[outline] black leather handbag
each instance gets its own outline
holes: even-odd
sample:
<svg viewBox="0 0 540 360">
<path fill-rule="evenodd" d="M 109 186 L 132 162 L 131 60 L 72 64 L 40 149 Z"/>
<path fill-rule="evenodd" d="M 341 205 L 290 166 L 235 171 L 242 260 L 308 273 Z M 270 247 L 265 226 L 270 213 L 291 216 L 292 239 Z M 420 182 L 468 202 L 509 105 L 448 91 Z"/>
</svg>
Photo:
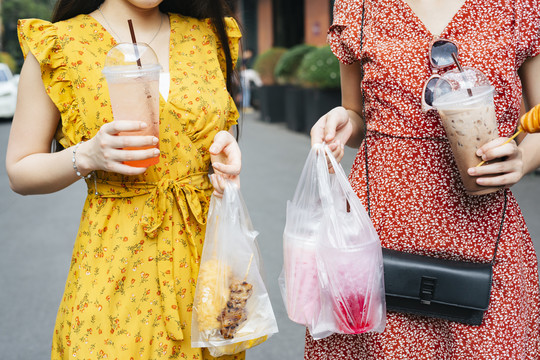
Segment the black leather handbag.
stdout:
<svg viewBox="0 0 540 360">
<path fill-rule="evenodd" d="M 481 325 L 484 313 L 488 309 L 492 280 L 492 263 L 477 263 L 440 259 L 387 249 L 383 249 L 384 278 L 387 310 L 439 318 L 471 325 Z"/>
<path fill-rule="evenodd" d="M 502 217 L 492 259 L 490 263 L 478 263 L 449 260 L 397 251 L 383 248 L 383 258 L 386 304 L 387 310 L 438 318 L 470 325 L 481 325 L 484 313 L 488 309 L 492 282 L 493 267 L 503 227 L 507 203 L 507 192 L 505 188 L 503 211 Z M 364 144 L 366 176 L 367 211 L 370 215 L 370 204 L 367 135 L 367 123 L 364 119 Z M 364 20 L 365 16 L 365 5 L 363 0 L 361 24 L 360 53 L 362 53 Z M 361 70 L 361 83 L 364 75 L 362 65 Z M 363 120 L 365 116 L 364 106 L 362 107 Z M 361 87 L 362 101 L 364 97 L 362 85 Z"/>
</svg>

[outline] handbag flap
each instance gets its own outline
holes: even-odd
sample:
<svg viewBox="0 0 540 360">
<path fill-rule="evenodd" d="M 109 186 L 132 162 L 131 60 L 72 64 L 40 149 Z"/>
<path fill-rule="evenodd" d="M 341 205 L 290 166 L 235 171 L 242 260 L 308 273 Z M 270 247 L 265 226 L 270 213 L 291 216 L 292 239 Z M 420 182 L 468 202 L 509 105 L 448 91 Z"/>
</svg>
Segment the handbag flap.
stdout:
<svg viewBox="0 0 540 360">
<path fill-rule="evenodd" d="M 427 305 L 433 303 L 456 306 L 478 310 L 488 310 L 492 276 L 492 263 L 476 263 L 447 260 L 407 253 L 383 248 L 384 276 L 386 295 L 417 300 L 421 303 Z"/>
</svg>

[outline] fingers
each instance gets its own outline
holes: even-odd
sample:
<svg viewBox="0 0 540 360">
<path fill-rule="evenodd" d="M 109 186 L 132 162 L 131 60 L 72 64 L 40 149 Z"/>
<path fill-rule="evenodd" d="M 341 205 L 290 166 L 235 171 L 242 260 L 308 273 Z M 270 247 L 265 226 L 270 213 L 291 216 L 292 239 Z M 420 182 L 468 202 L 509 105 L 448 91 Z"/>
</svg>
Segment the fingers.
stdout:
<svg viewBox="0 0 540 360">
<path fill-rule="evenodd" d="M 523 175 L 523 164 L 521 159 L 508 159 L 477 167 L 468 169 L 468 174 L 477 177 L 476 182 L 482 186 L 510 186 L 518 182 Z"/>
<path fill-rule="evenodd" d="M 478 167 L 473 167 L 468 169 L 468 175 L 478 177 L 476 180 L 477 184 L 484 186 L 510 186 L 518 182 L 524 174 L 524 166 L 521 152 L 514 140 L 507 142 L 508 138 L 498 138 L 485 145 L 478 150 L 477 155 L 481 156 L 483 160 L 490 162 Z"/>
<path fill-rule="evenodd" d="M 209 150 L 211 158 L 212 165 L 215 171 L 223 175 L 236 176 L 240 174 L 241 170 L 241 151 L 236 141 L 232 135 L 225 131 L 221 131 L 214 136 L 214 141 Z"/>
<path fill-rule="evenodd" d="M 160 140 L 156 137 L 151 135 L 140 135 L 136 133 L 148 127 L 144 122 L 136 121 L 113 121 L 102 126 L 97 134 L 92 139 L 80 146 L 78 153 L 78 161 L 90 170 L 101 170 L 118 173 L 126 175 L 137 175 L 143 173 L 147 167 L 136 167 L 124 164 L 125 162 L 150 159 L 160 155 L 160 151 L 156 147 Z"/>
<path fill-rule="evenodd" d="M 331 110 L 328 114 L 326 121 L 325 134 L 324 141 L 327 143 L 331 143 L 336 136 L 337 131 L 344 127 L 349 121 L 349 116 L 345 108 L 341 107 L 338 107 Z"/>
<path fill-rule="evenodd" d="M 99 144 L 103 149 L 113 149 L 136 148 L 154 146 L 159 143 L 159 138 L 152 136 L 108 136 L 100 139 Z"/>
<path fill-rule="evenodd" d="M 212 155 L 217 155 L 223 151 L 231 144 L 237 142 L 234 138 L 229 132 L 225 131 L 219 131 L 215 136 L 212 144 L 209 150 Z"/>
<path fill-rule="evenodd" d="M 310 133 L 311 141 L 311 146 L 313 147 L 314 145 L 323 143 L 326 136 L 325 131 L 328 113 L 324 115 L 319 119 L 311 129 Z"/>
<path fill-rule="evenodd" d="M 119 121 L 114 121 L 107 123 L 102 126 L 100 130 L 101 130 L 110 135 L 116 135 L 121 132 L 141 131 L 147 128 L 149 126 L 144 122 L 140 121 L 123 120 Z"/>
<path fill-rule="evenodd" d="M 121 163 L 131 161 L 143 160 L 159 156 L 160 152 L 159 149 L 151 148 L 152 149 L 136 150 L 128 150 L 112 149 L 108 149 L 103 153 L 105 164 Z M 112 165 L 106 166 L 110 168 Z"/>
<path fill-rule="evenodd" d="M 241 171 L 241 166 L 239 163 L 229 164 L 229 165 L 221 163 L 213 163 L 213 167 L 215 171 L 225 174 L 230 175 L 239 175 Z"/>
<path fill-rule="evenodd" d="M 332 154 L 338 163 L 341 161 L 344 155 L 344 146 L 338 139 L 336 142 L 329 145 L 328 146 L 331 151 Z M 329 158 L 327 156 L 327 160 L 328 168 L 330 173 L 335 173 L 335 170 Z"/>
<path fill-rule="evenodd" d="M 338 135 L 349 123 L 349 115 L 346 109 L 342 107 L 336 107 L 320 118 L 312 128 L 310 133 L 311 137 L 311 145 L 319 144 L 324 142 L 328 144 L 331 144 L 337 140 Z M 342 142 L 347 139 L 340 139 Z M 351 134 L 347 133 L 347 137 Z"/>
<path fill-rule="evenodd" d="M 519 152 L 516 142 L 507 138 L 498 138 L 491 141 L 483 146 L 477 150 L 476 154 L 482 158 L 483 163 L 487 162 L 492 161 L 500 160 L 506 158 L 514 158 Z M 488 170 L 485 169 L 486 165 L 476 166 L 478 171 L 472 170 L 468 172 L 471 174 L 481 174 Z"/>
<path fill-rule="evenodd" d="M 331 150 L 332 154 L 338 163 L 340 162 L 344 155 L 344 144 L 342 144 L 338 139 L 336 142 L 329 145 L 329 149 Z"/>
<path fill-rule="evenodd" d="M 517 149 L 517 143 L 513 140 L 509 141 L 509 138 L 502 137 L 493 140 L 484 145 L 477 150 L 476 154 L 481 157 L 483 161 L 488 161 L 506 156 L 511 156 Z"/>
<path fill-rule="evenodd" d="M 211 182 L 214 188 L 214 190 L 213 195 L 219 198 L 223 198 L 223 194 L 228 182 L 231 181 L 237 185 L 239 188 L 240 184 L 240 180 L 239 176 L 224 176 L 217 174 L 211 174 L 210 177 Z"/>
</svg>

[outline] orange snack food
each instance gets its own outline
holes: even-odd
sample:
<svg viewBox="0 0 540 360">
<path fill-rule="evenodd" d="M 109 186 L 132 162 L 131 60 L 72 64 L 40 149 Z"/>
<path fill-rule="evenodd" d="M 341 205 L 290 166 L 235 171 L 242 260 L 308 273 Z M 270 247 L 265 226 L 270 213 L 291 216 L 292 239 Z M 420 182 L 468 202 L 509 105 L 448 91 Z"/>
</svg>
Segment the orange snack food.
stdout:
<svg viewBox="0 0 540 360">
<path fill-rule="evenodd" d="M 540 104 L 539 104 L 522 116 L 520 120 L 521 123 L 521 127 L 525 132 L 530 133 L 540 132 Z"/>
</svg>

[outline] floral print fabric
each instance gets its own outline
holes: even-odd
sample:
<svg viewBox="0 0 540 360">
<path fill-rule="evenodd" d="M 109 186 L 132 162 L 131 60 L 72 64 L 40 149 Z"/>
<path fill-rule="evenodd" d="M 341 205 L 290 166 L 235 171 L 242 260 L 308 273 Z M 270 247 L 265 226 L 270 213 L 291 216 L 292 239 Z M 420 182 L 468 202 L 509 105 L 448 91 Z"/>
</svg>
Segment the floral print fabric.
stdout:
<svg viewBox="0 0 540 360">
<path fill-rule="evenodd" d="M 329 41 L 335 54 L 344 64 L 364 59 L 365 76 L 363 85 L 368 132 L 369 179 L 371 216 L 384 247 L 444 258 L 489 262 L 492 256 L 503 211 L 504 194 L 502 190 L 484 196 L 469 196 L 464 191 L 444 129 L 437 114 L 421 112 L 422 87 L 431 74 L 428 55 L 429 42 L 437 35 L 458 43 L 460 64 L 482 70 L 495 87 L 495 102 L 500 136 L 510 136 L 516 130 L 521 100 L 521 84 L 516 72 L 526 58 L 540 54 L 540 3 L 536 0 L 501 1 L 467 0 L 441 34 L 431 34 L 404 0 L 365 1 L 366 5 L 363 48 L 360 52 L 362 0 L 337 0 L 335 7 L 334 23 L 329 32 Z M 436 319 L 389 312 L 385 331 L 381 334 L 339 335 L 316 341 L 306 334 L 305 359 L 434 359 L 540 359 L 540 304 L 536 255 L 526 225 L 514 196 L 508 191 L 508 205 L 496 261 L 489 308 L 481 326 L 469 326 Z M 350 175 L 351 184 L 366 205 L 366 174 L 362 145 Z"/>
<path fill-rule="evenodd" d="M 88 179 L 88 195 L 83 211 L 64 293 L 57 317 L 52 346 L 52 359 L 212 359 L 207 351 L 190 347 L 192 304 L 204 238 L 206 219 L 212 187 L 208 178 L 210 159 L 208 150 L 217 131 L 229 129 L 236 121 L 238 113 L 225 85 L 225 58 L 218 39 L 209 21 L 169 14 L 171 30 L 169 63 L 171 82 L 168 100 L 160 99 L 160 162 L 140 176 L 132 177 L 98 171 L 96 181 Z M 45 89 L 59 110 L 61 117 L 57 138 L 66 148 L 94 136 L 102 124 L 113 120 L 106 82 L 101 72 L 107 51 L 116 44 L 112 36 L 90 15 L 81 15 L 55 24 L 36 19 L 20 20 L 18 28 L 20 41 L 25 57 L 30 51 L 40 64 Z M 237 57 L 240 32 L 235 20 L 228 18 L 226 23 L 232 55 Z M 224 359 L 244 359 L 242 353 Z"/>
</svg>

